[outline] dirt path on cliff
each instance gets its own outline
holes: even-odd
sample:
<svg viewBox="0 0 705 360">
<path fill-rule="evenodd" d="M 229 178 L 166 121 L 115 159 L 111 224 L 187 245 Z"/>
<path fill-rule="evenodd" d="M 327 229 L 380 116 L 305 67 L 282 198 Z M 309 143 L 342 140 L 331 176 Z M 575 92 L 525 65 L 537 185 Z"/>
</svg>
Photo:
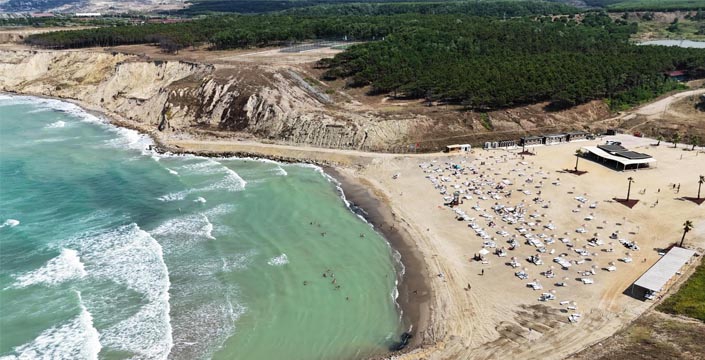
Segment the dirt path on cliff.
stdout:
<svg viewBox="0 0 705 360">
<path fill-rule="evenodd" d="M 163 141 L 167 148 L 173 147 L 173 151 L 184 152 L 219 154 L 229 153 L 254 157 L 258 156 L 278 159 L 286 161 L 310 161 L 327 164 L 338 165 L 367 165 L 379 159 L 391 159 L 403 157 L 424 158 L 430 158 L 441 155 L 443 153 L 399 154 L 389 153 L 369 152 L 354 150 L 334 149 L 295 145 L 272 144 L 245 140 L 173 140 L 167 139 Z"/>
<path fill-rule="evenodd" d="M 607 123 L 632 118 L 636 116 L 645 116 L 649 120 L 653 120 L 654 118 L 663 116 L 671 105 L 672 104 L 689 96 L 697 96 L 705 93 L 705 88 L 701 88 L 677 93 L 655 101 L 644 105 L 623 113 L 617 116 L 595 122 L 596 124 L 603 123 Z"/>
</svg>

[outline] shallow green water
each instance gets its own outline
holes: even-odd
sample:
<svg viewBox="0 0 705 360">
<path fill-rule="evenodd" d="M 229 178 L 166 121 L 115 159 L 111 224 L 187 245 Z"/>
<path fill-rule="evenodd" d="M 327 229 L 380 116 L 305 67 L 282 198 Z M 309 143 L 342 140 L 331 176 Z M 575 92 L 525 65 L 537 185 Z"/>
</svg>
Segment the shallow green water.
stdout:
<svg viewBox="0 0 705 360">
<path fill-rule="evenodd" d="M 188 156 L 163 156 L 144 151 L 150 141 L 132 131 L 112 127 L 72 105 L 52 100 L 0 95 L 0 309 L 0 356 L 55 359 L 166 359 L 335 359 L 358 358 L 385 351 L 402 329 L 394 299 L 396 272 L 391 248 L 372 228 L 347 209 L 334 185 L 317 168 L 241 159 L 211 159 Z"/>
</svg>

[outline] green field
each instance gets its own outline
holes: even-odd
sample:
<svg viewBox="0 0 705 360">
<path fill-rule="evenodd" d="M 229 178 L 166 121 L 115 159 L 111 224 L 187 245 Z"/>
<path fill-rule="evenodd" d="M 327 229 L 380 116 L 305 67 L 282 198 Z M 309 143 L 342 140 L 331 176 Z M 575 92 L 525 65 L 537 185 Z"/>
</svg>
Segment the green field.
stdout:
<svg viewBox="0 0 705 360">
<path fill-rule="evenodd" d="M 657 310 L 668 313 L 688 316 L 705 322 L 705 262 L 701 262 L 693 274 L 679 290 L 676 294 L 672 295 L 656 308 Z"/>
<path fill-rule="evenodd" d="M 705 9 L 705 0 L 626 0 L 617 2 L 607 1 L 611 4 L 606 4 L 607 9 L 611 11 L 624 11 L 628 10 L 635 11 L 643 10 L 660 11 L 685 10 L 690 10 Z"/>
</svg>

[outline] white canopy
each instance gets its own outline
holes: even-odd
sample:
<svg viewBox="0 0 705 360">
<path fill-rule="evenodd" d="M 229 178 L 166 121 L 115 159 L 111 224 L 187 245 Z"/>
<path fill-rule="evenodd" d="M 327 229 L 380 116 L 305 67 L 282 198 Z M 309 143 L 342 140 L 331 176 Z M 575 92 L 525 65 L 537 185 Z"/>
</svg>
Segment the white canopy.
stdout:
<svg viewBox="0 0 705 360">
<path fill-rule="evenodd" d="M 695 251 L 678 247 L 674 247 L 655 264 L 642 275 L 634 284 L 645 289 L 656 292 L 661 291 L 666 284 L 691 258 L 695 253 Z"/>
</svg>

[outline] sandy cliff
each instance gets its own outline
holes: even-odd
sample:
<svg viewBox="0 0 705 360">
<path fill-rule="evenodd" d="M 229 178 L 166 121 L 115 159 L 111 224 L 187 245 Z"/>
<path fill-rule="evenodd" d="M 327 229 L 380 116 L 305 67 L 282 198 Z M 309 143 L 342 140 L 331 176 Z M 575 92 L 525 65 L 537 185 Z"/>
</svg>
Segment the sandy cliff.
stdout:
<svg viewBox="0 0 705 360">
<path fill-rule="evenodd" d="M 56 51 L 0 50 L 0 90 L 28 94 L 49 96 L 75 100 L 117 115 L 146 131 L 159 134 L 161 138 L 224 137 L 251 137 L 297 144 L 327 147 L 362 148 L 374 150 L 384 150 L 404 139 L 411 127 L 412 119 L 378 121 L 371 114 L 350 112 L 336 105 L 330 97 L 309 83 L 293 69 L 252 64 L 222 65 L 197 64 L 180 61 L 149 61 L 136 56 L 114 53 L 82 51 Z"/>
</svg>

